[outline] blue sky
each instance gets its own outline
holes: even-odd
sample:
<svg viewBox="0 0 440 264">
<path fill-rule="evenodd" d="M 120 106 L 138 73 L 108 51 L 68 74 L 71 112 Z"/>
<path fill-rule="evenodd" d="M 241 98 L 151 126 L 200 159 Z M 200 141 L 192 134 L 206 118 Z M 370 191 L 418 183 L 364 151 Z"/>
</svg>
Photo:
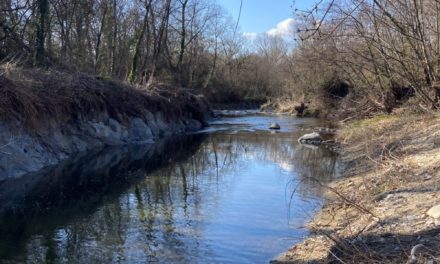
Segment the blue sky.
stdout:
<svg viewBox="0 0 440 264">
<path fill-rule="evenodd" d="M 242 32 L 249 33 L 258 33 L 271 32 L 275 34 L 281 33 L 293 24 L 293 11 L 292 7 L 295 1 L 295 7 L 301 9 L 306 9 L 312 7 L 316 0 L 243 0 L 243 6 L 240 21 L 240 28 Z M 217 0 L 218 3 L 226 8 L 234 19 L 237 19 L 240 5 L 240 0 Z"/>
</svg>

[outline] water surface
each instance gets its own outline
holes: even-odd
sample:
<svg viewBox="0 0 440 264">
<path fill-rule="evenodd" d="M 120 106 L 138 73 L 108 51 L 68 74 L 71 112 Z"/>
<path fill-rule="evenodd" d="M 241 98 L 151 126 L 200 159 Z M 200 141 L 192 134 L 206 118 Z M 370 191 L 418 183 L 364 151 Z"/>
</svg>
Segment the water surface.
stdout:
<svg viewBox="0 0 440 264">
<path fill-rule="evenodd" d="M 323 191 L 318 182 L 328 182 L 337 176 L 337 155 L 324 148 L 309 148 L 297 144 L 297 138 L 323 123 L 314 119 L 300 119 L 288 116 L 264 115 L 250 112 L 229 112 L 228 116 L 213 121 L 210 127 L 196 134 L 172 138 L 148 145 L 113 147 L 82 154 L 57 166 L 29 176 L 0 182 L 0 263 L 227 263 L 265 263 L 307 235 L 307 230 L 302 227 L 321 203 Z M 273 122 L 278 122 L 282 129 L 278 132 L 268 131 L 267 126 Z"/>
</svg>

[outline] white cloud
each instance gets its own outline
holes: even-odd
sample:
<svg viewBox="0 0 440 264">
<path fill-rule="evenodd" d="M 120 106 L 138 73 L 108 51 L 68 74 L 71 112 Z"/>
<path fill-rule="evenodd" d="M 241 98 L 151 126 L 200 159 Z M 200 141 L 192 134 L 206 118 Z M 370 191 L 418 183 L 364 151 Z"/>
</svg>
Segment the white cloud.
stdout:
<svg viewBox="0 0 440 264">
<path fill-rule="evenodd" d="M 255 40 L 257 38 L 258 34 L 259 33 L 251 32 L 245 32 L 243 33 L 243 37 L 245 37 L 247 39 L 251 40 Z"/>
<path fill-rule="evenodd" d="M 267 31 L 267 35 L 268 34 L 272 36 L 286 36 L 292 33 L 293 31 L 293 27 L 295 23 L 295 20 L 291 18 L 288 18 L 278 23 L 276 27 Z"/>
</svg>

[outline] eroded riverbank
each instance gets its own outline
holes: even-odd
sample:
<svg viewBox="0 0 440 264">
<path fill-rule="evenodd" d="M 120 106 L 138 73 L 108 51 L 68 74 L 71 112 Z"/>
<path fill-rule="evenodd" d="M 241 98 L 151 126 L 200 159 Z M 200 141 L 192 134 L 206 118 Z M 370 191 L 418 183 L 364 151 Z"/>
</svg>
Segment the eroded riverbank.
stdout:
<svg viewBox="0 0 440 264">
<path fill-rule="evenodd" d="M 22 176 L 28 173 L 35 172 L 47 166 L 54 165 L 65 159 L 73 157 L 79 153 L 113 145 L 136 144 L 143 144 L 157 140 L 162 137 L 190 132 L 200 129 L 206 124 L 209 113 L 207 103 L 204 98 L 186 89 L 157 84 L 148 88 L 132 86 L 119 82 L 82 74 L 71 74 L 60 72 L 14 68 L 2 71 L 0 75 L 0 92 L 2 96 L 0 102 L 0 180 Z"/>
</svg>

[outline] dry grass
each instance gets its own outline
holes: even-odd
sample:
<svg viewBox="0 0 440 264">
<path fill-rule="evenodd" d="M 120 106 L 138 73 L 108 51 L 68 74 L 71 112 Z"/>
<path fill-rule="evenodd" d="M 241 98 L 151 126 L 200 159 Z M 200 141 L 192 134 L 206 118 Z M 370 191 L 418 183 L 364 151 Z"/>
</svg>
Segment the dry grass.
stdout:
<svg viewBox="0 0 440 264">
<path fill-rule="evenodd" d="M 295 100 L 285 98 L 283 99 L 278 98 L 274 99 L 271 99 L 267 102 L 261 106 L 261 110 L 264 111 L 268 111 L 272 110 L 277 112 L 280 113 L 288 113 L 292 114 L 295 112 L 294 107 L 296 104 Z"/>
<path fill-rule="evenodd" d="M 343 179 L 328 187 L 328 203 L 313 220 L 309 226 L 316 234 L 288 252 L 281 260 L 290 263 L 334 263 L 406 263 L 411 257 L 411 249 L 418 244 L 423 244 L 415 256 L 418 264 L 428 261 L 440 261 L 440 232 L 433 219 L 426 215 L 427 210 L 440 202 L 440 114 L 426 114 L 422 115 L 402 113 L 398 115 L 385 115 L 351 122 L 341 128 L 338 139 L 344 147 L 343 158 L 346 166 Z"/>
<path fill-rule="evenodd" d="M 277 113 L 292 114 L 297 114 L 296 108 L 303 102 L 292 98 L 287 97 L 285 98 L 273 98 L 271 99 L 261 106 L 261 111 L 273 111 Z M 307 108 L 304 112 L 304 116 L 311 117 L 315 117 L 319 116 L 319 109 L 318 105 L 314 102 L 311 102 L 306 104 Z"/>
<path fill-rule="evenodd" d="M 145 111 L 156 112 L 161 111 L 167 119 L 174 119 L 184 116 L 189 116 L 204 122 L 204 116 L 207 106 L 202 98 L 184 89 L 179 89 L 163 85 L 157 85 L 147 90 L 142 90 L 116 81 L 106 80 L 97 77 L 80 74 L 70 74 L 54 71 L 49 72 L 32 69 L 17 68 L 12 64 L 2 64 L 0 68 L 0 119 L 4 121 L 18 121 L 24 124 L 27 128 L 38 129 L 39 125 L 48 119 L 52 119 L 60 123 L 88 119 L 98 118 L 103 115 L 107 115 L 119 121 L 125 122 L 129 117 L 137 117 L 144 118 Z"/>
</svg>

